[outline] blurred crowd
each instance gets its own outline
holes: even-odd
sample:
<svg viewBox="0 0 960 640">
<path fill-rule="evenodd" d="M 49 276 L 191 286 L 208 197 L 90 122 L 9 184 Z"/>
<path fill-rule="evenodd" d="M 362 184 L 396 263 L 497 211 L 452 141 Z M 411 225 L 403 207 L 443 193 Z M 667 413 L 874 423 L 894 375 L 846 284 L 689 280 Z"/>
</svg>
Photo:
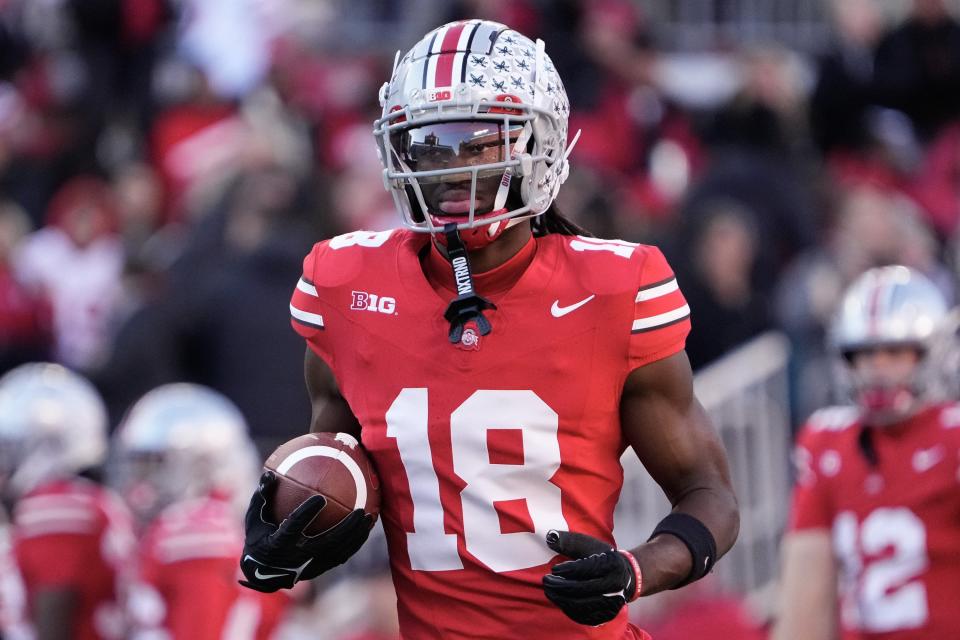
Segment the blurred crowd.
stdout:
<svg viewBox="0 0 960 640">
<path fill-rule="evenodd" d="M 343 2 L 319 0 L 0 0 L 0 373 L 31 360 L 56 361 L 89 378 L 106 401 L 109 425 L 115 428 L 135 400 L 159 385 L 187 380 L 218 390 L 239 407 L 261 454 L 306 429 L 310 413 L 302 375 L 303 342 L 288 326 L 288 300 L 311 244 L 350 229 L 385 229 L 398 224 L 391 199 L 383 189 L 371 128 L 379 112 L 376 89 L 389 75 L 393 51 L 411 45 L 410 36 L 455 18 L 487 17 L 544 40 L 571 97 L 570 131 L 583 130 L 558 207 L 599 236 L 659 244 L 675 267 L 694 316 L 687 350 L 696 369 L 770 328 L 785 331 L 793 343 L 792 388 L 795 422 L 832 399 L 824 332 L 844 288 L 866 268 L 894 262 L 920 269 L 955 303 L 960 236 L 960 25 L 945 0 L 823 0 L 833 28 L 831 42 L 815 51 L 788 50 L 775 42 L 725 43 L 716 50 L 683 53 L 662 42 L 643 1 L 540 0 Z M 349 11 L 369 18 L 368 46 L 353 45 L 337 26 Z"/>
</svg>

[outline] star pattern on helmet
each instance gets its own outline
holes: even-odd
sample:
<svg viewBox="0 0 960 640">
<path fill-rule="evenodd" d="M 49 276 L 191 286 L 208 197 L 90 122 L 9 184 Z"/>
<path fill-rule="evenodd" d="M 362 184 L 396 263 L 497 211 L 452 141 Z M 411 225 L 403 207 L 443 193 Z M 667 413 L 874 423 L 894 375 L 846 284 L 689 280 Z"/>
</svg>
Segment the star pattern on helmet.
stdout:
<svg viewBox="0 0 960 640">
<path fill-rule="evenodd" d="M 486 77 L 482 74 L 476 75 L 471 72 L 469 80 L 472 86 L 477 87 L 486 88 Z"/>
<path fill-rule="evenodd" d="M 502 40 L 506 43 L 511 45 L 517 43 L 516 39 L 509 35 L 508 35 Z"/>
<path fill-rule="evenodd" d="M 495 78 L 491 80 L 492 88 L 498 91 L 506 91 L 506 79 L 497 79 Z"/>
<path fill-rule="evenodd" d="M 556 87 L 551 83 L 549 81 L 547 84 L 546 91 L 549 95 L 553 95 L 556 91 Z"/>
<path fill-rule="evenodd" d="M 496 71 L 503 72 L 508 72 L 512 69 L 510 69 L 508 61 L 504 60 L 498 60 L 493 63 L 493 66 Z"/>
<path fill-rule="evenodd" d="M 541 178 L 538 182 L 538 187 L 551 187 L 553 183 L 554 179 L 554 175 L 552 171 L 547 171 Z"/>
<path fill-rule="evenodd" d="M 505 56 L 514 54 L 511 48 L 507 46 L 504 46 L 497 49 L 497 52 Z"/>
<path fill-rule="evenodd" d="M 529 70 L 529 64 L 526 60 L 522 59 L 519 59 L 516 63 L 517 68 L 525 71 Z"/>
<path fill-rule="evenodd" d="M 470 61 L 471 64 L 479 67 L 486 68 L 487 64 L 486 56 L 471 56 Z"/>
<path fill-rule="evenodd" d="M 533 52 L 531 50 L 527 49 L 523 49 L 522 51 L 522 55 L 527 58 L 533 58 L 534 56 Z"/>
<path fill-rule="evenodd" d="M 511 82 L 513 87 L 517 89 L 522 89 L 526 86 L 522 78 L 523 77 L 515 76 L 511 76 Z"/>
</svg>

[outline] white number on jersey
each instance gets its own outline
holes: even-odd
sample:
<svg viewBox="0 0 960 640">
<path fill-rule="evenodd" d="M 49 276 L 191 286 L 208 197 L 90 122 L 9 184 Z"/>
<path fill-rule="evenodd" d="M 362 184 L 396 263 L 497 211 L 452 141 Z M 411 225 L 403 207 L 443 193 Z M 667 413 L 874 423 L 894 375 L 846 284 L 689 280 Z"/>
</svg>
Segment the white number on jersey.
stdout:
<svg viewBox="0 0 960 640">
<path fill-rule="evenodd" d="M 531 390 L 478 390 L 450 415 L 451 445 L 454 471 L 466 484 L 461 494 L 465 548 L 478 560 L 497 573 L 518 570 L 547 563 L 555 555 L 543 542 L 548 529 L 568 529 L 561 510 L 561 491 L 549 481 L 560 466 L 557 414 Z M 387 436 L 396 438 L 401 460 L 407 474 L 414 512 L 413 519 L 414 531 L 406 534 L 412 569 L 432 571 L 459 569 L 463 567 L 457 546 L 457 536 L 444 532 L 444 511 L 428 436 L 428 389 L 407 387 L 401 391 L 386 414 Z M 512 429 L 521 431 L 524 457 L 523 464 L 494 464 L 490 462 L 487 436 L 490 429 Z M 534 527 L 534 532 L 501 533 L 495 502 L 524 499 Z"/>
<path fill-rule="evenodd" d="M 355 246 L 374 248 L 382 246 L 390 237 L 394 230 L 380 231 L 382 232 L 359 231 L 355 231 L 340 235 L 329 240 L 329 247 L 335 250 Z"/>
<path fill-rule="evenodd" d="M 844 592 L 843 616 L 848 625 L 870 632 L 884 632 L 921 627 L 928 618 L 926 586 L 917 578 L 928 568 L 925 524 L 909 509 L 904 507 L 874 509 L 859 525 L 853 512 L 840 512 L 834 522 L 833 533 L 835 549 L 843 564 L 841 588 Z M 893 549 L 892 555 L 872 561 L 868 558 L 884 553 L 887 549 Z"/>
<path fill-rule="evenodd" d="M 570 247 L 576 251 L 606 251 L 611 252 L 621 257 L 629 259 L 638 244 L 619 240 L 605 240 L 576 235 L 576 239 L 570 240 Z"/>
</svg>

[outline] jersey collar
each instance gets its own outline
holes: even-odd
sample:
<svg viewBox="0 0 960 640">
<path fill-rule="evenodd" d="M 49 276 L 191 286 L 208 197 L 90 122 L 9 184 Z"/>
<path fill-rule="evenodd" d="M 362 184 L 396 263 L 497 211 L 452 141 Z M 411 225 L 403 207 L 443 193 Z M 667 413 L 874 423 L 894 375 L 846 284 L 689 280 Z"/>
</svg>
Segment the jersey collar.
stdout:
<svg viewBox="0 0 960 640">
<path fill-rule="evenodd" d="M 498 295 L 511 289 L 520 279 L 534 259 L 537 252 L 537 241 L 532 236 L 525 245 L 513 256 L 500 266 L 486 272 L 473 274 L 474 286 L 479 294 L 485 296 Z M 423 261 L 423 271 L 432 287 L 442 296 L 456 293 L 456 287 L 450 264 L 439 252 L 435 245 L 431 242 L 428 252 Z"/>
</svg>

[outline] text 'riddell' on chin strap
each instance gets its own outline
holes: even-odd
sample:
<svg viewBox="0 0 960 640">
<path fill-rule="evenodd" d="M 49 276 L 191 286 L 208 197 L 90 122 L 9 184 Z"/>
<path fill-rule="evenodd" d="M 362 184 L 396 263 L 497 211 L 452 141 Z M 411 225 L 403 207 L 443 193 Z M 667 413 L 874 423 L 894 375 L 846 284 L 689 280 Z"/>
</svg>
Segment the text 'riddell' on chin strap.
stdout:
<svg viewBox="0 0 960 640">
<path fill-rule="evenodd" d="M 480 334 L 487 335 L 492 329 L 490 322 L 483 314 L 483 310 L 496 309 L 496 305 L 475 292 L 470 264 L 467 251 L 457 229 L 456 223 L 447 223 L 443 231 L 446 241 L 446 251 L 451 264 L 458 295 L 448 306 L 443 317 L 450 323 L 449 340 L 455 344 L 460 342 L 465 325 L 470 321 L 474 321 Z"/>
</svg>

